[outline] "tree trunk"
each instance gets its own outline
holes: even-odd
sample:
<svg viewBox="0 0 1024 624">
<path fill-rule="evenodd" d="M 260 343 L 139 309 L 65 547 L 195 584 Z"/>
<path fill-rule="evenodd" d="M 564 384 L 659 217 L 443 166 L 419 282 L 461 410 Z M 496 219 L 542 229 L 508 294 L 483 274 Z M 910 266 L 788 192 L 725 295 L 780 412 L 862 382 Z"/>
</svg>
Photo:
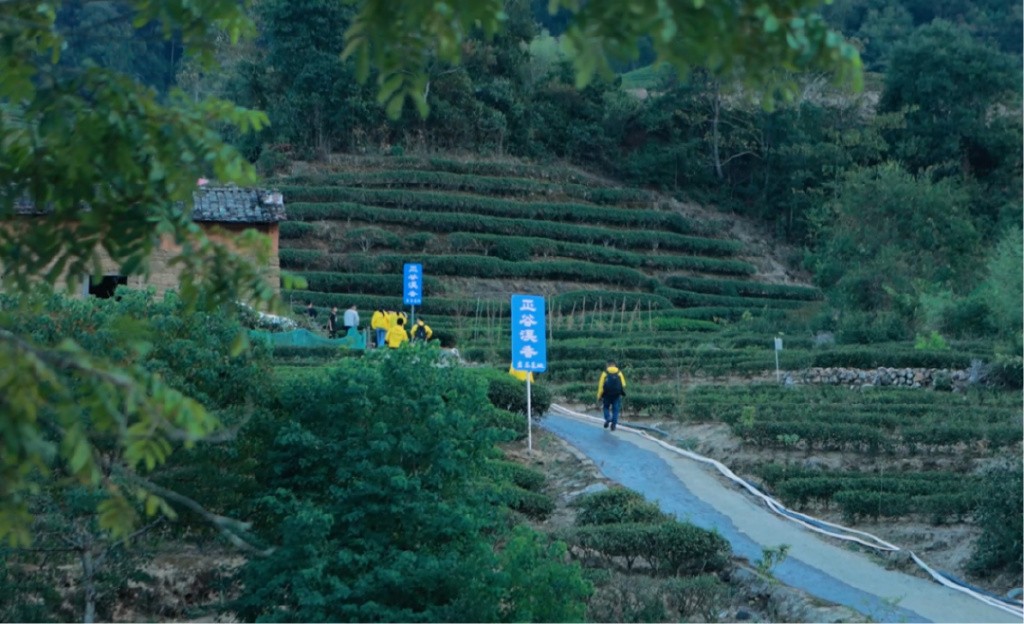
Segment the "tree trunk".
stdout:
<svg viewBox="0 0 1024 624">
<path fill-rule="evenodd" d="M 721 105 L 721 101 L 718 81 L 713 82 L 712 103 L 712 128 L 713 132 L 712 141 L 712 151 L 713 161 L 717 177 L 720 180 L 724 178 L 720 154 L 720 141 L 719 124 Z"/>
<path fill-rule="evenodd" d="M 86 624 L 91 624 L 95 621 L 96 609 L 96 600 L 97 594 L 95 582 L 95 575 L 96 567 L 92 551 L 92 543 L 91 536 L 87 536 L 80 555 L 82 565 L 83 577 L 84 603 L 85 601 L 83 621 Z"/>
</svg>

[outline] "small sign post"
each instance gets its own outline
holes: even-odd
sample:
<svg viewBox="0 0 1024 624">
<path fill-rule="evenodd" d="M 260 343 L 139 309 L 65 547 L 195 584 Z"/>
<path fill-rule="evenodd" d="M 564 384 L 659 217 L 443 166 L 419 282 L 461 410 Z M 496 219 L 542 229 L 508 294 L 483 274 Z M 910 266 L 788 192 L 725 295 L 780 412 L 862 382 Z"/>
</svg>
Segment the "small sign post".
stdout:
<svg viewBox="0 0 1024 624">
<path fill-rule="evenodd" d="M 415 324 L 415 306 L 422 305 L 422 288 L 423 284 L 422 265 L 419 263 L 405 263 L 403 270 L 403 304 L 411 306 L 410 327 Z"/>
<path fill-rule="evenodd" d="M 526 389 L 528 436 L 528 450 L 532 454 L 532 419 L 531 380 L 533 372 L 545 372 L 547 368 L 546 341 L 545 300 L 541 295 L 511 295 L 511 344 L 511 358 L 512 366 L 515 370 L 527 372 Z"/>
<path fill-rule="evenodd" d="M 774 345 L 775 357 L 776 369 L 777 383 L 781 383 L 780 369 L 779 362 L 779 353 L 783 348 L 783 342 L 781 337 L 776 337 L 774 340 Z"/>
</svg>

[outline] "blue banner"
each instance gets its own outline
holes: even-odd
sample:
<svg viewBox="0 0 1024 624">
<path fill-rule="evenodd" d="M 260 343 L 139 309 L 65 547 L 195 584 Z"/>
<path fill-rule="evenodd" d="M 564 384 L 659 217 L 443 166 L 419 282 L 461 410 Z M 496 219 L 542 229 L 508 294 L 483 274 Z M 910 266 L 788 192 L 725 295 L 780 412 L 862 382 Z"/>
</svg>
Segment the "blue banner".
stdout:
<svg viewBox="0 0 1024 624">
<path fill-rule="evenodd" d="M 403 284 L 403 305 L 422 305 L 422 288 L 423 282 L 422 265 L 418 263 L 404 263 Z"/>
<path fill-rule="evenodd" d="M 511 295 L 512 350 L 511 363 L 515 370 L 531 372 L 545 372 L 547 368 L 545 308 L 545 299 L 540 295 Z"/>
</svg>

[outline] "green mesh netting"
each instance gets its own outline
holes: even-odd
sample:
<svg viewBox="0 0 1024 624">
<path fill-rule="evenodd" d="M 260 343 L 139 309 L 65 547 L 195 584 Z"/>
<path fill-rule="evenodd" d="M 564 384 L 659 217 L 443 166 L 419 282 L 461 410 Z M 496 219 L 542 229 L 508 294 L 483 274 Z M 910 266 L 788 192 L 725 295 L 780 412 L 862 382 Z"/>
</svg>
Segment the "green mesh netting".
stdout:
<svg viewBox="0 0 1024 624">
<path fill-rule="evenodd" d="M 318 347 L 333 346 L 341 348 L 366 349 L 366 334 L 362 331 L 354 331 L 344 337 L 333 340 L 305 329 L 298 329 L 286 332 L 270 332 L 258 330 L 250 330 L 250 336 L 253 341 L 263 341 L 274 347 Z"/>
</svg>

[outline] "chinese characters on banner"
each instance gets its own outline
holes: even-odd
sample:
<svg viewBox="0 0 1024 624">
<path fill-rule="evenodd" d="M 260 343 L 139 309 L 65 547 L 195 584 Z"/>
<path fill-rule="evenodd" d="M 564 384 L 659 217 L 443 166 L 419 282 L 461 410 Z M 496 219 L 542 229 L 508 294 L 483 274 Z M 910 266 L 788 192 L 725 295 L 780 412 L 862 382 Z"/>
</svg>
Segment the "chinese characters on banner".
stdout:
<svg viewBox="0 0 1024 624">
<path fill-rule="evenodd" d="M 511 302 L 512 336 L 512 365 L 515 370 L 531 372 L 545 372 L 547 367 L 545 324 L 545 301 L 542 296 L 530 295 L 512 295 Z"/>
<path fill-rule="evenodd" d="M 422 305 L 422 265 L 418 263 L 404 263 L 403 286 L 403 305 Z"/>
</svg>

